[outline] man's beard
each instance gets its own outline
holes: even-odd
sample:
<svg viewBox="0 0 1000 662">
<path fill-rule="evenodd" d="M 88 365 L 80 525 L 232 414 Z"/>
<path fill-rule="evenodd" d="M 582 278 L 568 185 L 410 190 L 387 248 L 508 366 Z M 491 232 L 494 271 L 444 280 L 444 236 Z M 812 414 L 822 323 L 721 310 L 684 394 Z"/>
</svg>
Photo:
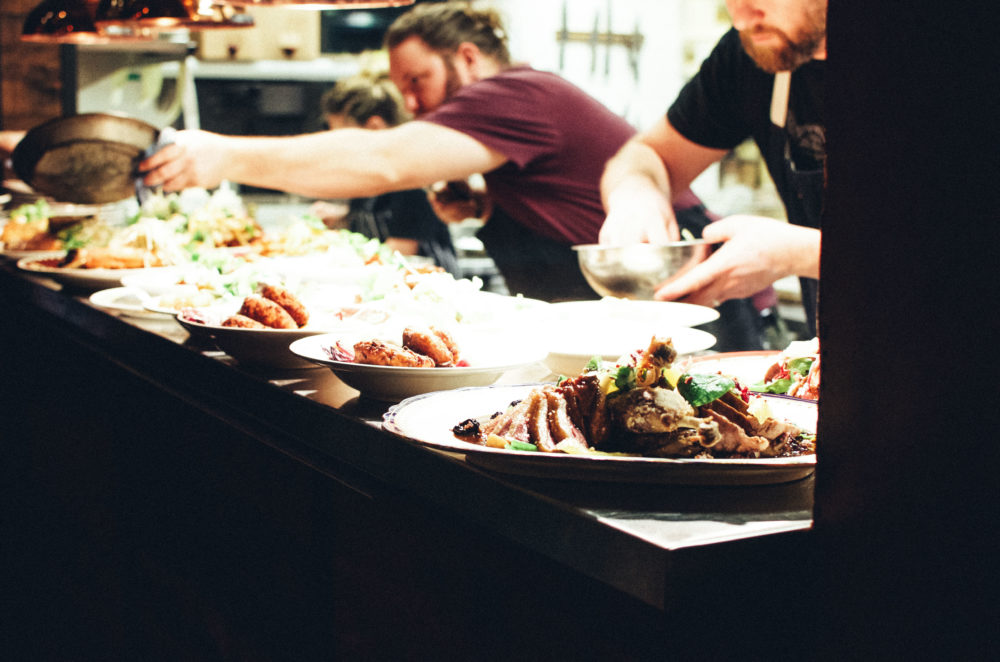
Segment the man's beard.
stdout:
<svg viewBox="0 0 1000 662">
<path fill-rule="evenodd" d="M 453 56 L 443 55 L 442 59 L 444 63 L 446 71 L 445 91 L 444 100 L 450 99 L 462 86 L 457 70 L 452 59 Z"/>
<path fill-rule="evenodd" d="M 825 37 L 825 16 L 806 29 L 794 40 L 782 31 L 772 28 L 764 28 L 758 32 L 767 32 L 779 38 L 780 43 L 777 47 L 762 46 L 754 42 L 751 32 L 740 31 L 740 38 L 744 49 L 760 68 L 769 73 L 776 73 L 780 71 L 791 71 L 812 59 L 816 51 L 822 44 Z"/>
</svg>

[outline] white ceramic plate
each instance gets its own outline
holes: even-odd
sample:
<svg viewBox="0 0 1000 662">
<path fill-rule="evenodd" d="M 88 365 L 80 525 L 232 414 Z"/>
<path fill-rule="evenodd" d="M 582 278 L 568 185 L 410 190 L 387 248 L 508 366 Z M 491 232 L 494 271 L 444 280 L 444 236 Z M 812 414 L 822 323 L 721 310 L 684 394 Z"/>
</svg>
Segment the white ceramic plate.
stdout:
<svg viewBox="0 0 1000 662">
<path fill-rule="evenodd" d="M 716 338 L 707 332 L 689 327 L 716 320 L 720 314 L 710 307 L 674 302 L 642 301 L 608 298 L 597 301 L 564 302 L 552 304 L 534 314 L 533 319 L 535 327 L 544 337 L 549 353 L 546 363 L 555 374 L 577 375 L 592 357 L 597 356 L 605 360 L 613 361 L 626 354 L 647 347 L 653 336 L 671 336 L 678 354 L 692 353 L 710 348 L 715 344 Z"/>
<path fill-rule="evenodd" d="M 325 349 L 340 341 L 345 347 L 352 347 L 354 342 L 360 339 L 354 334 L 333 333 L 302 339 L 291 344 L 290 350 L 302 358 L 327 367 L 347 385 L 361 392 L 364 396 L 381 401 L 396 402 L 412 396 L 429 392 L 492 384 L 508 371 L 540 362 L 546 354 L 540 347 L 517 343 L 505 346 L 500 335 L 493 335 L 492 342 L 484 336 L 479 343 L 459 342 L 463 358 L 469 363 L 469 367 L 449 367 L 415 368 L 369 365 L 333 360 Z"/>
<path fill-rule="evenodd" d="M 653 332 L 635 334 L 626 332 L 621 334 L 624 338 L 632 339 L 632 344 L 627 345 L 623 342 L 604 342 L 595 338 L 593 344 L 589 344 L 579 338 L 567 338 L 564 343 L 549 342 L 550 350 L 545 360 L 545 364 L 554 374 L 571 375 L 580 374 L 591 359 L 596 355 L 605 361 L 614 361 L 631 352 L 648 348 Z M 708 349 L 715 344 L 716 338 L 711 334 L 703 330 L 686 327 L 661 327 L 655 335 L 670 337 L 678 354 L 683 355 Z M 594 351 L 587 351 L 592 347 Z"/>
<path fill-rule="evenodd" d="M 63 257 L 66 252 L 51 252 L 42 255 L 22 258 L 17 263 L 18 269 L 47 276 L 66 286 L 92 290 L 103 289 L 119 286 L 123 277 L 132 274 L 146 272 L 171 271 L 175 268 L 169 266 L 159 267 L 151 267 L 135 269 L 104 269 L 66 268 L 54 266 L 53 262 Z"/>
<path fill-rule="evenodd" d="M 468 461 L 491 470 L 514 474 L 557 479 L 701 485 L 756 485 L 794 481 L 810 475 L 815 470 L 815 455 L 781 458 L 751 459 L 674 459 L 600 455 L 574 455 L 497 449 L 461 441 L 450 430 L 464 419 L 487 417 L 506 408 L 509 403 L 522 398 L 540 384 L 514 385 L 499 385 L 427 394 L 409 398 L 390 408 L 384 416 L 383 427 L 393 434 L 429 446 L 465 454 Z M 775 417 L 788 420 L 809 431 L 816 431 L 817 403 L 776 396 L 765 396 Z"/>
<path fill-rule="evenodd" d="M 324 333 L 326 329 L 305 327 L 298 329 L 250 329 L 225 327 L 213 324 L 205 324 L 186 318 L 182 312 L 175 318 L 191 335 L 211 337 L 221 350 L 241 363 L 285 370 L 319 368 L 315 363 L 303 359 L 289 351 L 289 345 L 297 340 Z"/>
<path fill-rule="evenodd" d="M 732 352 L 679 359 L 674 366 L 685 372 L 698 373 L 718 373 L 739 379 L 745 385 L 749 385 L 759 382 L 763 379 L 766 372 L 778 359 L 780 352 L 776 350 L 769 351 L 754 351 Z"/>
<path fill-rule="evenodd" d="M 164 314 L 147 309 L 149 297 L 143 290 L 127 287 L 117 287 L 96 291 L 89 298 L 90 302 L 96 306 L 107 310 L 117 312 L 129 317 L 144 318 L 162 318 Z"/>
</svg>

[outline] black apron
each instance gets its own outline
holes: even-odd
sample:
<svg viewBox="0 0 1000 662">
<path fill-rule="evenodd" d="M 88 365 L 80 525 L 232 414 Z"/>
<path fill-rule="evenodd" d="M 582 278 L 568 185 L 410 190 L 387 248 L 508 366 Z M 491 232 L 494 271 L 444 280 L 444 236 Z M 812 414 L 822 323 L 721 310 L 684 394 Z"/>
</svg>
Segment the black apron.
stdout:
<svg viewBox="0 0 1000 662">
<path fill-rule="evenodd" d="M 821 225 L 825 176 L 823 167 L 803 169 L 797 165 L 792 155 L 790 137 L 787 129 L 788 99 L 791 73 L 785 72 L 776 75 L 774 88 L 772 92 L 771 123 L 769 134 L 770 148 L 779 150 L 784 154 L 783 165 L 787 189 L 779 191 L 789 222 L 796 225 L 819 229 Z M 819 280 L 808 278 L 799 278 L 802 301 L 810 337 L 817 336 L 816 316 Z"/>
</svg>

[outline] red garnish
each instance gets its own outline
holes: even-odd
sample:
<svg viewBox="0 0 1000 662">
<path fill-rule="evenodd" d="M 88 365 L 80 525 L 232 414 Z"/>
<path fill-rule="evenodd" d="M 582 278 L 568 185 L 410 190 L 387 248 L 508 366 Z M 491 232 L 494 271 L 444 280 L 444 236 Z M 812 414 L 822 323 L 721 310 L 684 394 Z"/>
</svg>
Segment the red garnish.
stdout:
<svg viewBox="0 0 1000 662">
<path fill-rule="evenodd" d="M 338 339 L 333 346 L 326 346 L 322 348 L 323 350 L 331 360 L 345 362 L 354 362 L 355 358 L 353 350 L 349 348 L 344 347 L 342 343 Z"/>
</svg>

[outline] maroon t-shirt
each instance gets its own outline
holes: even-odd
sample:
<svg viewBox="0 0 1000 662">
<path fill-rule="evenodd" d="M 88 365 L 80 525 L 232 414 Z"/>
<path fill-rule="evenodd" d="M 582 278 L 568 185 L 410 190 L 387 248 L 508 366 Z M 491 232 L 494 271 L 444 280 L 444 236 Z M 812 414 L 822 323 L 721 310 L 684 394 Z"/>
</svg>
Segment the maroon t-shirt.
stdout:
<svg viewBox="0 0 1000 662">
<path fill-rule="evenodd" d="M 515 220 L 539 234 L 567 244 L 596 243 L 601 226 L 606 216 L 600 198 L 599 183 L 605 164 L 635 132 L 627 122 L 580 89 L 554 74 L 520 66 L 508 69 L 490 78 L 465 86 L 438 108 L 419 119 L 459 131 L 506 156 L 509 162 L 483 176 L 493 200 Z"/>
</svg>

